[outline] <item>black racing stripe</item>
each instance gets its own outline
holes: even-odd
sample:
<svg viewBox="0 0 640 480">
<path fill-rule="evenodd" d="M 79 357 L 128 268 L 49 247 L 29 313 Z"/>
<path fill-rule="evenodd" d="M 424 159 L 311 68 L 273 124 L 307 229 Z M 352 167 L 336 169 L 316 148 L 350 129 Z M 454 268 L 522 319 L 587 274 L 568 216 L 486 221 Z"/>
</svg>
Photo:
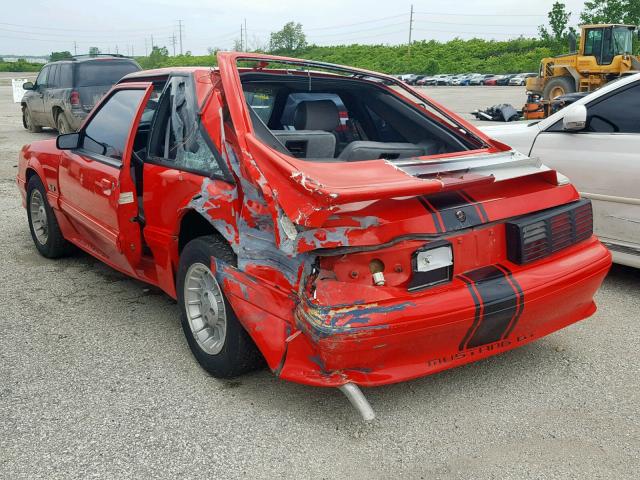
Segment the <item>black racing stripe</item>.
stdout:
<svg viewBox="0 0 640 480">
<path fill-rule="evenodd" d="M 477 327 L 481 319 L 482 306 L 481 301 L 476 292 L 473 286 L 473 281 L 462 275 L 459 275 L 459 278 L 466 284 L 474 302 L 475 307 L 474 318 L 472 325 L 467 332 L 463 338 L 459 345 L 459 350 L 464 350 L 469 339 Z"/>
<path fill-rule="evenodd" d="M 495 266 L 487 266 L 465 274 L 473 283 L 480 296 L 483 308 L 482 317 L 476 328 L 471 327 L 468 341 L 463 345 L 467 348 L 472 348 L 487 344 L 496 342 L 506 337 L 506 333 L 518 311 L 518 294 L 503 271 Z"/>
<path fill-rule="evenodd" d="M 444 231 L 441 223 L 435 210 L 431 204 L 425 198 L 421 197 L 417 197 L 419 201 L 423 206 L 431 215 L 437 231 L 437 233 L 441 233 Z"/>
<path fill-rule="evenodd" d="M 516 289 L 516 293 L 518 297 L 519 301 L 518 309 L 511 324 L 505 333 L 503 338 L 506 338 L 510 335 L 517 323 L 524 310 L 525 300 L 525 296 L 521 286 L 515 278 L 510 270 L 504 265 L 500 264 L 498 267 L 505 271 L 508 278 Z"/>
<path fill-rule="evenodd" d="M 474 205 L 479 212 L 481 217 L 484 221 L 484 222 L 488 222 L 490 221 L 485 209 L 482 203 L 478 202 L 470 195 L 465 191 L 461 192 L 461 193 L 464 197 L 465 198 Z"/>
<path fill-rule="evenodd" d="M 431 195 L 425 198 L 439 214 L 444 224 L 444 231 L 455 231 L 479 225 L 484 223 L 474 205 L 463 197 L 459 192 L 445 192 L 437 194 Z M 462 222 L 458 216 L 461 211 L 464 215 Z"/>
</svg>

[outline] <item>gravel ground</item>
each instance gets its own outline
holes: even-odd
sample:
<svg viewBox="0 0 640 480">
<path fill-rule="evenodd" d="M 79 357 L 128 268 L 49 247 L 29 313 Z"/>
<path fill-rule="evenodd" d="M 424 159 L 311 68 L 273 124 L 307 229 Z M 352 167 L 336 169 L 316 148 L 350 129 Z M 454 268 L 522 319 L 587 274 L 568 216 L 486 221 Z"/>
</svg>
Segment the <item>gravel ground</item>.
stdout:
<svg viewBox="0 0 640 480">
<path fill-rule="evenodd" d="M 243 478 L 489 478 L 540 479 L 559 478 L 636 478 L 640 469 L 639 386 L 640 354 L 633 338 L 640 337 L 640 271 L 615 266 L 596 298 L 600 309 L 595 316 L 530 345 L 484 361 L 422 379 L 365 391 L 379 418 L 365 425 L 338 391 L 309 388 L 280 381 L 264 370 L 228 382 L 210 378 L 193 360 L 181 332 L 176 304 L 156 289 L 129 279 L 84 254 L 53 262 L 40 257 L 33 246 L 15 183 L 17 152 L 23 143 L 54 136 L 52 132 L 31 135 L 22 128 L 19 109 L 10 101 L 10 88 L 0 85 L 0 392 L 0 478 Z M 507 91 L 517 101 L 521 88 L 430 88 L 433 97 L 461 112 L 504 101 Z"/>
</svg>

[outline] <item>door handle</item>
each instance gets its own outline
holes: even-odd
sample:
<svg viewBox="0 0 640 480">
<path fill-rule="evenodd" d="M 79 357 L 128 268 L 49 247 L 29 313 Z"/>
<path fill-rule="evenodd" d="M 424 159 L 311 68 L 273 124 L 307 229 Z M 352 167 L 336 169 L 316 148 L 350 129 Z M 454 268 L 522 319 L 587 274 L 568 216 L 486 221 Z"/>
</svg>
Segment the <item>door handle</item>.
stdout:
<svg viewBox="0 0 640 480">
<path fill-rule="evenodd" d="M 101 179 L 100 182 L 100 186 L 105 194 L 110 195 L 115 188 L 115 183 L 112 181 L 108 179 Z"/>
</svg>

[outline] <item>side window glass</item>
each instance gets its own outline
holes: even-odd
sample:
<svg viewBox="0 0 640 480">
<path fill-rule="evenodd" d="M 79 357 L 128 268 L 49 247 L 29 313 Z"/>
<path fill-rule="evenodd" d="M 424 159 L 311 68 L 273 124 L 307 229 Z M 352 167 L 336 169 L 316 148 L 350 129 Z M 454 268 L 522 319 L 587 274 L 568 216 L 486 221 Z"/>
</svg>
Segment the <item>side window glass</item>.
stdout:
<svg viewBox="0 0 640 480">
<path fill-rule="evenodd" d="M 60 67 L 58 79 L 58 84 L 59 88 L 72 88 L 72 66 L 69 64 L 61 64 Z"/>
<path fill-rule="evenodd" d="M 50 68 L 49 66 L 45 66 L 41 71 L 38 76 L 36 80 L 36 85 L 39 87 L 44 87 L 47 85 L 47 81 L 48 73 Z"/>
<path fill-rule="evenodd" d="M 193 92 L 187 77 L 172 77 L 169 82 L 161 99 L 150 147 L 150 157 L 158 159 L 162 163 L 177 169 L 191 170 L 209 175 L 225 176 L 216 156 L 201 127 L 196 110 L 196 104 Z"/>
<path fill-rule="evenodd" d="M 145 92 L 139 88 L 134 90 L 120 90 L 115 92 L 93 117 L 83 131 L 83 137 L 82 148 L 87 151 L 121 161 L 129 132 L 136 112 Z"/>
<path fill-rule="evenodd" d="M 50 88 L 57 88 L 58 86 L 58 78 L 59 66 L 60 65 L 56 64 L 51 66 L 48 76 L 47 86 Z"/>
<path fill-rule="evenodd" d="M 640 133 L 640 85 L 637 84 L 588 107 L 587 112 L 587 131 L 603 133 Z"/>
<path fill-rule="evenodd" d="M 268 125 L 273 111 L 275 100 L 275 92 L 268 88 L 256 88 L 258 89 L 244 91 L 245 99 L 249 106 L 251 106 L 256 113 L 265 124 Z"/>
<path fill-rule="evenodd" d="M 593 29 L 587 31 L 585 45 L 585 56 L 599 56 L 601 52 L 602 34 L 602 29 Z"/>
</svg>

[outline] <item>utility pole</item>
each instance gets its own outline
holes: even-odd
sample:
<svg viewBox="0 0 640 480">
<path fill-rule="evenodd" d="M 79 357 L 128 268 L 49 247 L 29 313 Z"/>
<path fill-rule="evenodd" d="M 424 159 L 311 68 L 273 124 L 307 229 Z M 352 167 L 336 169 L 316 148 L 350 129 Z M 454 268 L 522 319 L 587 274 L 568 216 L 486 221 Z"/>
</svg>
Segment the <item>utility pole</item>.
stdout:
<svg viewBox="0 0 640 480">
<path fill-rule="evenodd" d="M 244 51 L 243 40 L 243 25 L 241 22 L 240 29 L 240 51 Z"/>
<path fill-rule="evenodd" d="M 74 48 L 74 55 L 77 55 L 77 42 L 75 41 L 73 42 Z"/>
<path fill-rule="evenodd" d="M 244 47 L 244 51 L 248 51 L 248 43 L 247 26 L 247 22 L 245 17 L 244 19 L 244 39 L 245 43 Z"/>
<path fill-rule="evenodd" d="M 180 51 L 180 55 L 183 55 L 183 51 L 182 32 L 183 28 L 182 24 L 182 20 L 180 20 L 178 21 L 179 25 L 179 41 Z"/>
<path fill-rule="evenodd" d="M 145 57 L 149 56 L 148 55 L 148 45 L 146 37 L 144 40 L 145 44 Z"/>
<path fill-rule="evenodd" d="M 412 55 L 411 54 L 412 35 L 413 23 L 413 19 L 414 9 L 413 4 L 411 5 L 410 14 L 409 30 L 408 47 L 408 56 Z"/>
<path fill-rule="evenodd" d="M 153 52 L 154 46 L 153 34 L 152 36 L 151 34 L 151 52 Z"/>
<path fill-rule="evenodd" d="M 173 53 L 174 58 L 176 55 L 176 36 L 174 32 L 171 38 L 172 39 Z"/>
<path fill-rule="evenodd" d="M 135 56 L 134 51 L 134 46 L 132 43 L 131 48 L 131 57 L 134 57 Z"/>
</svg>

